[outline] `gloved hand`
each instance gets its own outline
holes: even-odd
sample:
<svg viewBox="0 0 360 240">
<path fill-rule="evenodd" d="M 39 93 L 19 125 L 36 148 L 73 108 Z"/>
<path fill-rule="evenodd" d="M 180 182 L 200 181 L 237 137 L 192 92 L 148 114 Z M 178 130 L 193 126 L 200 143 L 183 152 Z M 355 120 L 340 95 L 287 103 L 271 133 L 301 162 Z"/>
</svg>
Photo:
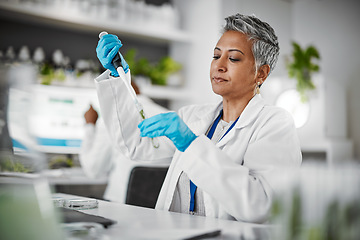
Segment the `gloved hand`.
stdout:
<svg viewBox="0 0 360 240">
<path fill-rule="evenodd" d="M 117 36 L 110 34 L 106 34 L 99 39 L 98 44 L 96 49 L 97 55 L 97 56 L 103 67 L 110 70 L 111 71 L 111 75 L 114 76 L 118 77 L 119 75 L 116 69 L 113 65 L 112 62 L 118 53 L 118 52 L 122 45 L 121 41 L 119 40 Z M 119 53 L 122 65 L 125 73 L 127 73 L 129 68 L 128 64 L 126 62 L 121 54 Z"/>
<path fill-rule="evenodd" d="M 189 128 L 179 116 L 174 111 L 169 113 L 164 113 L 156 115 L 141 122 L 138 126 L 141 132 L 140 136 L 154 138 L 154 137 L 165 136 L 169 138 L 174 144 L 178 150 L 184 152 L 188 147 L 197 137 Z"/>
</svg>

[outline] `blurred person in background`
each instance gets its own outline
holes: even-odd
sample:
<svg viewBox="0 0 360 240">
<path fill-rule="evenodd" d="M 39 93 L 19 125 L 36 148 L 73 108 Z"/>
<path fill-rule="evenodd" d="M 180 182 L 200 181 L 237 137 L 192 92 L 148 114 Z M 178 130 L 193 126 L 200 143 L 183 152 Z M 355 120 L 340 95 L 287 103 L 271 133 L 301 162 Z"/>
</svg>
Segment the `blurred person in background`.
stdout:
<svg viewBox="0 0 360 240">
<path fill-rule="evenodd" d="M 156 209 L 247 222 L 263 223 L 268 220 L 274 195 L 278 186 L 272 177 L 284 172 L 284 168 L 299 168 L 302 161 L 300 145 L 293 119 L 286 110 L 273 106 L 266 105 L 260 94 L 260 88 L 276 65 L 279 52 L 279 42 L 272 27 L 254 16 L 237 14 L 227 17 L 222 35 L 213 50 L 213 58 L 210 68 L 210 80 L 213 92 L 222 97 L 222 101 L 216 104 L 209 104 L 185 106 L 177 112 L 164 113 L 142 120 L 138 113 L 122 79 L 128 66 L 123 59 L 121 68 L 115 69 L 111 63 L 122 45 L 117 36 L 108 34 L 99 40 L 97 48 L 97 55 L 101 63 L 108 70 L 95 79 L 101 109 L 105 122 L 109 128 L 113 142 L 129 157 L 133 159 L 155 160 L 168 158 L 172 160 L 156 204 Z M 158 138 L 160 145 L 157 149 L 152 146 L 151 138 Z"/>
<path fill-rule="evenodd" d="M 169 166 L 169 161 L 167 160 L 149 164 L 149 162 L 140 162 L 132 161 L 113 146 L 106 128 L 102 119 L 98 117 L 97 111 L 90 105 L 89 109 L 85 112 L 84 116 L 86 123 L 84 127 L 85 132 L 79 156 L 81 166 L 87 177 L 94 178 L 108 177 L 108 183 L 103 198 L 108 201 L 125 203 L 129 178 L 131 170 L 136 166 Z M 131 83 L 137 95 L 139 100 L 142 104 L 147 109 L 149 116 L 168 111 L 168 110 L 155 103 L 149 98 L 141 94 L 137 84 Z"/>
</svg>

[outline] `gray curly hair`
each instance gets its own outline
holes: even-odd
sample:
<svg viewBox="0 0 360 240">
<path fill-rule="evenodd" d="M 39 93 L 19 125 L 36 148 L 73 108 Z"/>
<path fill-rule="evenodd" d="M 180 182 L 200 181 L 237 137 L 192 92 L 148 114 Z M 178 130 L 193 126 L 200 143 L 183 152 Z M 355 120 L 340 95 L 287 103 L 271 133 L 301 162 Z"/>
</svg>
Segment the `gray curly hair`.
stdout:
<svg viewBox="0 0 360 240">
<path fill-rule="evenodd" d="M 279 55 L 279 46 L 278 39 L 273 28 L 267 23 L 262 21 L 253 15 L 253 16 L 242 15 L 238 13 L 225 18 L 226 23 L 223 29 L 223 33 L 229 31 L 237 31 L 247 35 L 249 40 L 253 40 L 252 43 L 252 51 L 254 56 L 255 62 L 255 72 L 263 65 L 268 64 L 270 67 L 270 72 L 274 69 Z"/>
</svg>

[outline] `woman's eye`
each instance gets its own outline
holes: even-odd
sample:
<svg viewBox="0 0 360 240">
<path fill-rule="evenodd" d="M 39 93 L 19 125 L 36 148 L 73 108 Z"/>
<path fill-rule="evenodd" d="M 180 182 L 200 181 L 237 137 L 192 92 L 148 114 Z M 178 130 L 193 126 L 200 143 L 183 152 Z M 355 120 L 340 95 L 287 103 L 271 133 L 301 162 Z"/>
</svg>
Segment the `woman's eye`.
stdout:
<svg viewBox="0 0 360 240">
<path fill-rule="evenodd" d="M 229 58 L 229 60 L 233 62 L 237 62 L 241 60 L 234 58 Z"/>
<path fill-rule="evenodd" d="M 215 55 L 214 54 L 213 59 L 219 59 L 221 57 L 217 55 Z"/>
</svg>

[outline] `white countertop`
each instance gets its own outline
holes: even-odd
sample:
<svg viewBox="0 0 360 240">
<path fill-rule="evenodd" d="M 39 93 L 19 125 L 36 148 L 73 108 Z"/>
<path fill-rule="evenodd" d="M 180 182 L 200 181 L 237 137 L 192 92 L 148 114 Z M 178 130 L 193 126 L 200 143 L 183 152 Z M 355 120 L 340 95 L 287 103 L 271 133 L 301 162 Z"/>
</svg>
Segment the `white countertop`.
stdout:
<svg viewBox="0 0 360 240">
<path fill-rule="evenodd" d="M 216 230 L 221 230 L 221 235 L 216 237 L 205 239 L 271 239 L 271 227 L 266 225 L 252 224 L 234 221 L 222 220 L 213 218 L 176 213 L 165 211 L 128 205 L 119 203 L 115 203 L 99 200 L 98 208 L 86 210 L 79 210 L 85 213 L 96 215 L 114 220 L 118 222 L 103 231 L 104 239 L 186 239 L 205 232 L 210 232 Z M 56 197 L 73 198 L 78 196 L 57 193 Z"/>
</svg>

